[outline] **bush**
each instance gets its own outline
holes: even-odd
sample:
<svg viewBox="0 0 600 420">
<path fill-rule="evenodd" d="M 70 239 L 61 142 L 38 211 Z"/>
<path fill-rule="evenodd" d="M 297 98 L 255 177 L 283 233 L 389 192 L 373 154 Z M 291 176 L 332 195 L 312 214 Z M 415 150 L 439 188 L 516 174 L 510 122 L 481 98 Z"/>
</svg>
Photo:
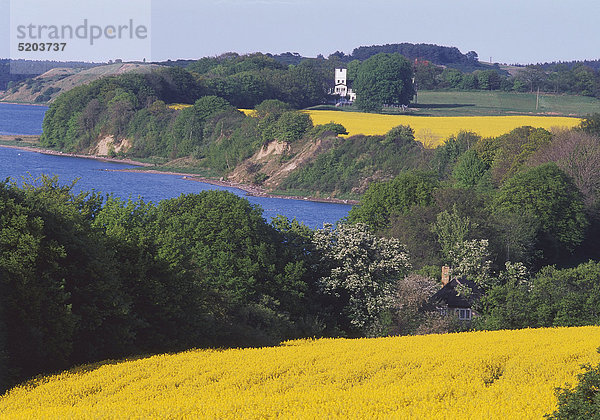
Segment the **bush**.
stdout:
<svg viewBox="0 0 600 420">
<path fill-rule="evenodd" d="M 546 417 L 550 419 L 586 420 L 593 419 L 600 419 L 600 364 L 593 368 L 588 365 L 584 365 L 585 372 L 578 375 L 579 383 L 575 388 L 557 388 L 558 402 L 558 409 Z"/>
<path fill-rule="evenodd" d="M 600 135 L 600 113 L 595 113 L 585 117 L 580 124 L 579 128 L 583 131 L 590 134 L 596 135 Z"/>
<path fill-rule="evenodd" d="M 343 125 L 332 122 L 318 125 L 311 129 L 310 134 L 311 136 L 316 138 L 321 136 L 325 134 L 329 134 L 333 133 L 335 135 L 347 135 L 348 133 Z"/>
<path fill-rule="evenodd" d="M 312 121 L 309 115 L 307 114 L 295 111 L 287 111 L 282 114 L 277 121 L 274 128 L 276 139 L 290 143 L 302 138 L 306 131 L 312 128 Z"/>
<path fill-rule="evenodd" d="M 429 206 L 433 201 L 432 193 L 438 186 L 435 178 L 430 172 L 414 171 L 405 171 L 391 181 L 371 184 L 362 198 L 360 206 L 352 208 L 347 219 L 352 223 L 360 222 L 367 224 L 376 231 L 388 227 L 390 222 L 390 217 L 396 214 L 404 214 L 410 211 L 413 205 Z"/>
</svg>

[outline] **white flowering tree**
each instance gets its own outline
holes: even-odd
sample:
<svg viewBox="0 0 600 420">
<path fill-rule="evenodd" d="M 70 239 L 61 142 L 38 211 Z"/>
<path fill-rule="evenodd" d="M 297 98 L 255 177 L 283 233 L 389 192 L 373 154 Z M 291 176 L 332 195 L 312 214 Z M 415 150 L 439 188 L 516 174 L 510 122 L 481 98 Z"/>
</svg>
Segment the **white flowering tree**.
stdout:
<svg viewBox="0 0 600 420">
<path fill-rule="evenodd" d="M 322 277 L 319 281 L 322 292 L 344 301 L 344 311 L 353 327 L 365 335 L 374 336 L 385 333 L 384 317 L 388 315 L 394 304 L 395 288 L 396 282 L 406 274 L 410 267 L 408 255 L 403 245 L 395 238 L 383 238 L 373 235 L 365 224 L 340 224 L 334 229 L 329 225 L 325 225 L 323 229 L 316 230 L 313 239 L 316 249 L 322 253 L 322 262 L 328 267 L 327 276 Z"/>
</svg>

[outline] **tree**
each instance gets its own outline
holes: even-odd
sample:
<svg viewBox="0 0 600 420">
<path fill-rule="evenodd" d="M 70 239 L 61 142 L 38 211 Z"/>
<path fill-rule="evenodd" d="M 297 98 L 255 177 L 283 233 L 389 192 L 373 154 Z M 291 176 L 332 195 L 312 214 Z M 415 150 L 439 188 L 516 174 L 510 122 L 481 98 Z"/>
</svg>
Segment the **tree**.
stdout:
<svg viewBox="0 0 600 420">
<path fill-rule="evenodd" d="M 439 285 L 435 280 L 415 273 L 411 273 L 398 281 L 394 298 L 394 329 L 396 333 L 406 335 L 415 333 L 428 317 L 428 313 L 423 308 L 429 298 L 439 290 Z"/>
<path fill-rule="evenodd" d="M 214 319 L 222 328 L 221 332 L 214 324 L 210 331 L 221 337 L 221 342 L 232 344 L 252 344 L 272 343 L 283 338 L 277 329 L 285 323 L 278 314 L 298 314 L 306 286 L 303 280 L 303 266 L 292 260 L 290 255 L 284 253 L 281 236 L 262 218 L 262 210 L 245 200 L 225 191 L 204 191 L 199 194 L 184 195 L 176 199 L 164 200 L 158 205 L 156 221 L 153 230 L 159 258 L 175 271 L 178 281 L 190 284 L 206 319 Z M 273 330 L 269 329 L 268 324 L 273 322 Z M 203 330 L 196 332 L 202 338 Z M 283 336 L 290 336 L 288 330 Z"/>
<path fill-rule="evenodd" d="M 5 182 L 0 184 L 0 356 L 0 367 L 4 368 L 0 382 L 0 392 L 4 391 L 6 386 L 47 369 L 63 369 L 67 367 L 73 344 L 73 336 L 76 320 L 68 305 L 69 294 L 65 289 L 65 282 L 59 267 L 65 256 L 65 251 L 61 244 L 47 238 L 44 233 L 46 227 L 43 216 L 32 209 L 23 191 Z"/>
<path fill-rule="evenodd" d="M 172 125 L 170 136 L 170 157 L 174 158 L 179 157 L 188 156 L 195 152 L 198 155 L 203 156 L 205 152 L 206 143 L 203 139 L 205 122 L 213 115 L 228 111 L 238 113 L 225 99 L 215 96 L 204 96 L 196 101 L 192 107 L 188 107 L 180 110 Z"/>
<path fill-rule="evenodd" d="M 282 114 L 277 121 L 274 128 L 275 132 L 275 138 L 280 141 L 291 143 L 302 138 L 305 132 L 312 128 L 312 121 L 309 115 L 298 111 L 289 111 Z"/>
<path fill-rule="evenodd" d="M 461 188 L 472 188 L 479 184 L 483 180 L 488 168 L 488 167 L 479 157 L 475 150 L 467 150 L 459 159 L 453 171 L 453 176 L 456 180 L 456 185 Z"/>
<path fill-rule="evenodd" d="M 60 185 L 57 178 L 42 177 L 41 179 L 25 182 L 22 187 L 27 202 L 33 213 L 38 215 L 44 222 L 43 230 L 44 240 L 58 248 L 62 254 L 53 267 L 55 277 L 59 277 L 62 284 L 61 289 L 70 296 L 67 301 L 71 312 L 77 321 L 73 333 L 73 345 L 70 362 L 80 363 L 122 356 L 134 352 L 134 326 L 138 320 L 131 312 L 131 301 L 123 289 L 123 284 L 118 272 L 112 249 L 107 246 L 104 235 L 92 226 L 92 222 L 99 212 L 103 200 L 99 194 L 83 192 L 75 195 L 72 191 L 74 184 Z"/>
<path fill-rule="evenodd" d="M 473 51 L 470 51 L 466 53 L 465 56 L 467 60 L 473 62 L 477 62 L 478 60 L 478 56 L 477 52 Z"/>
<path fill-rule="evenodd" d="M 536 128 L 528 126 L 523 126 L 515 129 L 510 132 L 493 139 L 487 139 L 476 147 L 480 157 L 484 157 L 483 161 L 488 161 L 493 155 L 492 168 L 492 176 L 497 183 L 501 183 L 506 179 L 518 172 L 535 152 L 542 149 L 552 141 L 552 134 L 543 128 Z"/>
<path fill-rule="evenodd" d="M 416 86 L 421 90 L 429 90 L 436 89 L 439 82 L 439 77 L 443 70 L 442 67 L 434 65 L 427 61 L 419 61 L 417 60 L 414 66 L 414 70 L 415 82 Z"/>
<path fill-rule="evenodd" d="M 0 307 L 4 329 L 1 333 L 5 342 L 4 353 L 8 356 L 11 380 L 22 379 L 36 374 L 65 368 L 73 364 L 123 356 L 134 352 L 134 329 L 138 319 L 130 311 L 130 302 L 124 291 L 111 249 L 107 247 L 105 237 L 90 224 L 99 211 L 102 200 L 99 195 L 86 193 L 72 194 L 72 185 L 59 185 L 56 178 L 43 177 L 38 180 L 25 180 L 21 186 L 1 184 L 0 191 Z"/>
<path fill-rule="evenodd" d="M 533 284 L 527 271 L 524 265 L 520 263 L 513 264 L 508 261 L 505 266 L 505 271 L 500 273 L 498 283 L 491 288 L 481 299 L 481 317 L 478 321 L 481 328 L 495 330 L 525 328 L 531 325 L 530 313 L 531 312 L 529 295 L 532 289 Z"/>
<path fill-rule="evenodd" d="M 493 281 L 491 277 L 491 262 L 488 248 L 489 242 L 487 239 L 469 240 L 456 243 L 448 253 L 453 276 L 474 281 L 480 289 L 485 290 L 491 286 Z"/>
<path fill-rule="evenodd" d="M 477 76 L 474 74 L 468 74 L 468 73 L 463 75 L 461 83 L 460 88 L 464 90 L 473 90 L 479 88 L 478 83 Z"/>
<path fill-rule="evenodd" d="M 313 127 L 310 131 L 310 135 L 314 138 L 331 135 L 335 136 L 342 135 L 347 135 L 348 133 L 346 129 L 343 125 L 337 123 L 331 122 L 330 123 L 322 124 Z"/>
<path fill-rule="evenodd" d="M 473 225 L 469 217 L 462 217 L 457 210 L 457 206 L 454 205 L 451 212 L 444 210 L 437 215 L 437 221 L 431 226 L 431 231 L 436 234 L 440 245 L 443 256 L 446 258 L 446 263 L 452 263 L 451 255 L 454 249 L 459 245 L 465 242 L 469 236 Z"/>
<path fill-rule="evenodd" d="M 491 283 L 491 263 L 489 249 L 489 241 L 485 239 L 467 239 L 473 235 L 472 232 L 478 225 L 471 222 L 470 218 L 461 216 L 454 205 L 451 213 L 446 210 L 438 214 L 436 223 L 432 225 L 431 230 L 437 235 L 445 262 L 451 268 L 453 277 L 459 279 L 463 278 L 473 281 L 481 291 L 489 288 Z M 472 291 L 467 285 L 459 284 L 459 293 L 469 295 Z"/>
<path fill-rule="evenodd" d="M 289 81 L 288 88 L 289 102 L 295 105 L 296 108 L 300 109 L 311 106 L 320 104 L 326 102 L 327 96 L 327 92 L 324 80 L 329 74 L 325 75 L 315 61 L 304 60 L 298 66 L 291 66 L 288 72 L 288 77 Z"/>
<path fill-rule="evenodd" d="M 538 244 L 544 251 L 544 258 L 558 258 L 563 251 L 571 252 L 583 240 L 587 224 L 587 220 L 583 211 L 584 206 L 581 195 L 570 178 L 553 163 L 549 163 L 522 172 L 507 180 L 500 190 L 493 205 L 497 211 L 518 214 L 528 214 L 536 218 L 539 223 L 539 228 L 537 236 Z"/>
<path fill-rule="evenodd" d="M 125 290 L 131 298 L 132 312 L 137 319 L 135 331 L 135 344 L 137 351 L 146 352 L 173 351 L 203 344 L 198 338 L 199 334 L 207 335 L 207 321 L 203 298 L 197 295 L 192 278 L 176 276 L 176 270 L 170 269 L 165 261 L 157 256 L 157 249 L 155 232 L 158 214 L 157 209 L 153 204 L 130 200 L 126 201 L 109 196 L 102 209 L 94 219 L 93 226 L 103 232 L 107 239 L 107 244 L 115 251 L 115 257 L 118 261 L 118 272 L 123 281 Z"/>
<path fill-rule="evenodd" d="M 597 136 L 585 130 L 566 130 L 555 132 L 552 137 L 552 142 L 547 146 L 540 149 L 528 159 L 527 164 L 534 166 L 549 162 L 555 162 L 573 181 L 583 196 L 586 208 L 590 214 L 595 214 L 595 209 L 600 203 L 600 144 Z M 582 125 L 587 122 L 583 120 Z M 591 123 L 588 118 L 587 123 Z"/>
<path fill-rule="evenodd" d="M 540 66 L 529 65 L 517 73 L 517 78 L 523 81 L 530 88 L 530 92 L 532 92 L 536 89 L 541 87 L 542 83 L 545 81 L 547 76 L 546 73 Z"/>
<path fill-rule="evenodd" d="M 345 316 L 349 319 L 351 331 L 363 335 L 375 336 L 384 334 L 389 326 L 389 318 L 394 299 L 394 285 L 406 273 L 410 266 L 407 254 L 398 240 L 377 237 L 370 232 L 366 225 L 360 224 L 341 224 L 334 230 L 330 224 L 315 231 L 313 238 L 316 249 L 322 253 L 323 262 L 328 268 L 328 274 L 319 280 L 323 292 L 338 301 Z"/>
<path fill-rule="evenodd" d="M 539 226 L 539 222 L 534 214 L 507 212 L 496 208 L 492 214 L 492 223 L 494 230 L 494 242 L 496 245 L 496 256 L 499 261 L 516 261 L 531 264 L 535 256 L 536 237 Z"/>
<path fill-rule="evenodd" d="M 434 156 L 432 160 L 432 165 L 438 173 L 439 177 L 442 179 L 448 178 L 460 156 L 468 150 L 480 144 L 482 139 L 475 133 L 471 132 L 461 131 L 457 135 L 453 135 L 448 138 L 444 144 L 436 148 Z M 488 165 L 491 164 L 482 159 L 480 151 L 477 156 Z"/>
<path fill-rule="evenodd" d="M 417 270 L 425 266 L 437 266 L 436 273 L 442 264 L 441 260 L 440 249 L 437 237 L 430 229 L 431 225 L 435 222 L 437 214 L 439 210 L 436 206 L 425 206 L 413 205 L 410 210 L 401 214 L 395 214 L 390 217 L 390 227 L 383 231 L 385 236 L 399 239 L 401 243 L 405 245 L 408 252 L 411 258 L 411 265 Z"/>
<path fill-rule="evenodd" d="M 593 69 L 584 65 L 579 64 L 571 71 L 574 77 L 575 87 L 576 91 L 581 94 L 587 96 L 593 96 L 597 95 L 598 91 L 598 83 Z"/>
<path fill-rule="evenodd" d="M 349 213 L 348 220 L 352 223 L 358 222 L 365 223 L 375 230 L 385 229 L 389 225 L 390 217 L 395 214 L 401 214 L 407 212 L 414 205 L 426 206 L 432 204 L 432 194 L 437 186 L 437 182 L 431 173 L 417 171 L 406 171 L 399 175 L 391 181 L 371 184 L 361 199 L 361 205 L 353 207 Z"/>
<path fill-rule="evenodd" d="M 443 82 L 444 87 L 447 87 L 455 89 L 459 88 L 461 86 L 463 75 L 459 70 L 451 68 L 445 68 L 440 76 Z"/>
<path fill-rule="evenodd" d="M 573 268 L 559 269 L 553 266 L 544 267 L 537 273 L 533 280 L 533 284 L 529 291 L 531 327 L 575 326 L 590 325 L 597 325 L 600 321 L 600 286 L 597 280 L 600 275 L 600 262 L 589 261 Z"/>
<path fill-rule="evenodd" d="M 413 71 L 410 62 L 397 53 L 391 54 L 381 53 L 373 56 L 361 63 L 357 71 L 353 87 L 357 95 L 356 104 L 362 111 L 373 112 L 380 111 L 383 105 L 407 105 L 412 99 L 415 93 L 412 81 Z"/>
<path fill-rule="evenodd" d="M 478 85 L 480 89 L 489 90 L 496 90 L 500 88 L 501 80 L 499 74 L 495 70 L 482 70 L 475 73 L 477 77 Z"/>
</svg>

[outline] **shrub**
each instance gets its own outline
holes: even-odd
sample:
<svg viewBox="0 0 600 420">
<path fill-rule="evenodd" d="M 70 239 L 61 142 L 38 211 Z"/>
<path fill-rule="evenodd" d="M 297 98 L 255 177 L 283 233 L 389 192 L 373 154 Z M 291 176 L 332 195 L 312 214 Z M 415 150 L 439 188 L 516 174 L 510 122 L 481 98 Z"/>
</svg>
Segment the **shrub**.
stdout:
<svg viewBox="0 0 600 420">
<path fill-rule="evenodd" d="M 600 364 L 593 368 L 589 365 L 584 365 L 585 372 L 578 375 L 579 383 L 575 388 L 558 388 L 557 392 L 558 398 L 558 409 L 546 417 L 550 419 L 584 420 L 600 418 Z"/>
<path fill-rule="evenodd" d="M 333 123 L 335 122 L 331 122 L 326 124 L 320 124 L 311 129 L 310 134 L 313 137 L 319 137 L 326 133 L 332 133 L 337 136 L 338 135 L 347 135 L 348 133 L 345 127 L 341 124 Z"/>
</svg>

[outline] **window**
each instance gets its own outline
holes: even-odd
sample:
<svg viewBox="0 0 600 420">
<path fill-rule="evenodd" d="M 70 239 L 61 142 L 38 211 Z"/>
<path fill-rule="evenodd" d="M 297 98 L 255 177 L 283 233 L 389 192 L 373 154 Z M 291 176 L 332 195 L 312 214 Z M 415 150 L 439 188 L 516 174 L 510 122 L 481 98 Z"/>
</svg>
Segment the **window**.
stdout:
<svg viewBox="0 0 600 420">
<path fill-rule="evenodd" d="M 471 309 L 465 308 L 467 309 L 460 308 L 459 309 L 455 309 L 455 314 L 457 314 L 460 321 L 461 320 L 471 320 L 472 316 Z"/>
</svg>

